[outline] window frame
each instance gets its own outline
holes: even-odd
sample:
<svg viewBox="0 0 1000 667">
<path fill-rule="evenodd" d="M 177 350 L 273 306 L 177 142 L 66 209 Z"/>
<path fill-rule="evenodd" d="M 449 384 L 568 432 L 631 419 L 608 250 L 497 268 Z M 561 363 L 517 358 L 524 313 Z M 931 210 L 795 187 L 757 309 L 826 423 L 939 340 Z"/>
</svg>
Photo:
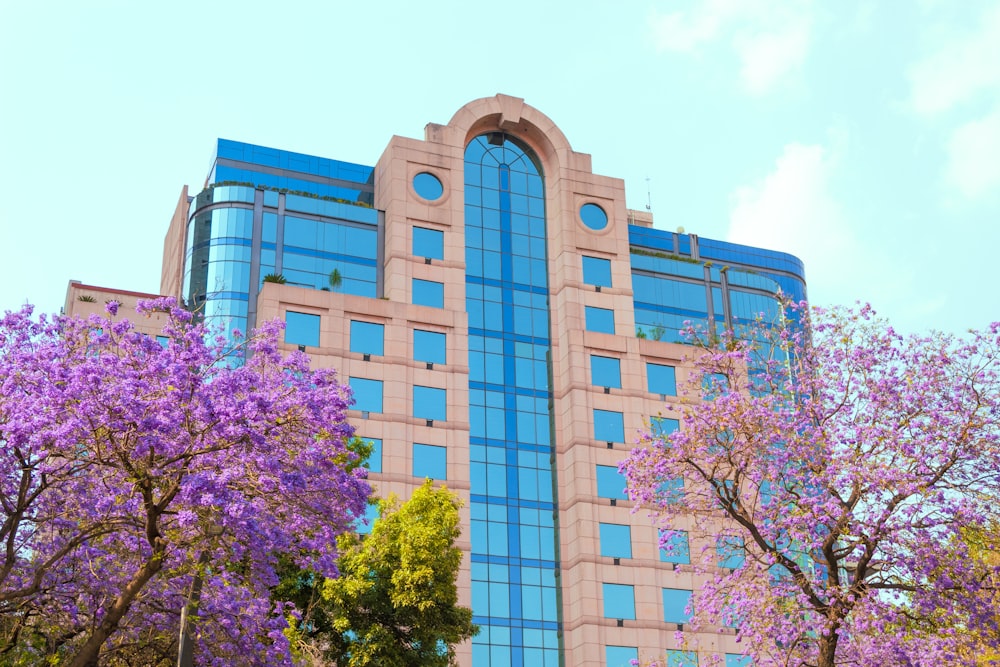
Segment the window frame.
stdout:
<svg viewBox="0 0 1000 667">
<path fill-rule="evenodd" d="M 429 478 L 435 480 L 447 480 L 447 448 L 443 446 L 420 443 L 413 443 L 412 448 L 411 468 L 412 476 L 422 478 Z M 421 467 L 418 471 L 418 459 L 420 467 L 426 465 L 433 469 L 426 470 Z M 435 472 L 440 472 L 440 475 L 430 474 Z M 428 459 L 434 457 L 433 461 Z"/>
<path fill-rule="evenodd" d="M 384 336 L 385 324 L 351 319 L 349 333 L 350 337 L 349 346 L 349 352 L 379 356 L 384 356 Z M 368 344 L 377 340 L 377 346 Z M 377 330 L 378 336 L 374 335 Z"/>
<path fill-rule="evenodd" d="M 582 255 L 582 274 L 584 284 L 600 287 L 612 287 L 612 280 L 611 259 Z"/>
<path fill-rule="evenodd" d="M 412 413 L 415 418 L 436 421 L 447 421 L 447 390 L 443 388 L 421 385 L 413 385 L 412 404 Z M 432 410 L 425 412 L 422 405 L 418 408 L 418 403 L 421 404 L 432 399 L 435 403 Z"/>
<path fill-rule="evenodd" d="M 585 330 L 598 333 L 615 334 L 614 309 L 603 308 L 594 306 L 585 306 Z"/>
<path fill-rule="evenodd" d="M 319 347 L 321 336 L 321 315 L 290 310 L 286 310 L 284 319 L 285 325 L 284 342 L 288 344 L 309 347 Z M 308 336 L 299 337 L 300 332 L 308 333 Z M 308 331 L 304 331 L 308 324 Z"/>
<path fill-rule="evenodd" d="M 609 466 L 600 464 L 596 464 L 595 469 L 595 481 L 598 497 L 617 500 L 627 500 L 628 496 L 626 491 L 627 485 L 627 480 L 618 471 L 617 466 Z M 608 492 L 608 485 L 612 483 L 610 475 L 613 474 L 617 479 L 615 485 L 621 482 L 621 489 L 615 492 L 618 495 L 603 495 L 602 488 Z"/>
<path fill-rule="evenodd" d="M 414 256 L 440 260 L 443 260 L 444 248 L 443 238 L 445 233 L 441 230 L 420 226 L 412 226 L 411 252 Z"/>
<path fill-rule="evenodd" d="M 683 611 L 691 604 L 691 599 L 693 595 L 693 591 L 688 589 L 679 589 L 665 587 L 661 589 L 663 604 L 664 622 L 681 625 L 689 622 L 692 617 L 692 613 Z M 678 609 L 677 605 L 683 601 L 683 605 Z"/>
<path fill-rule="evenodd" d="M 594 408 L 592 414 L 594 433 L 594 439 L 599 442 L 625 443 L 625 434 L 624 415 L 621 411 L 607 410 L 599 408 Z"/>
<path fill-rule="evenodd" d="M 348 379 L 348 384 L 351 388 L 355 402 L 351 409 L 372 414 L 382 414 L 384 406 L 384 381 L 356 376 L 350 376 Z M 372 406 L 366 403 L 363 407 L 358 399 L 359 393 L 358 388 L 363 387 L 373 388 L 377 384 L 378 386 L 378 410 L 372 409 Z M 363 391 L 362 394 L 367 401 L 368 397 Z M 359 385 L 354 383 L 359 381 L 364 384 Z M 370 386 L 366 383 L 372 383 Z"/>
<path fill-rule="evenodd" d="M 745 553 L 745 542 L 743 538 L 735 535 L 718 535 L 716 538 L 715 553 L 716 552 L 717 567 L 734 570 L 742 567 L 745 563 L 746 558 Z"/>
<path fill-rule="evenodd" d="M 411 278 L 411 302 L 415 305 L 438 308 L 444 308 L 444 283 L 442 282 L 415 278 Z M 433 288 L 433 294 L 429 291 Z"/>
<path fill-rule="evenodd" d="M 680 565 L 688 565 L 691 563 L 690 556 L 690 537 L 688 531 L 676 530 L 670 530 L 673 534 L 670 541 L 673 547 L 673 553 L 669 554 L 664 548 L 659 547 L 660 561 Z M 665 530 L 659 530 L 658 535 L 661 541 Z"/>
<path fill-rule="evenodd" d="M 447 333 L 421 329 L 413 329 L 413 360 L 428 363 L 447 364 Z M 430 340 L 437 341 L 440 336 L 440 350 L 433 350 L 434 354 L 428 354 L 424 355 L 420 352 L 427 349 L 430 345 Z"/>
<path fill-rule="evenodd" d="M 615 645 L 605 645 L 605 667 L 630 667 L 632 660 L 638 660 L 638 647 Z M 615 653 L 618 655 L 611 655 Z"/>
<path fill-rule="evenodd" d="M 619 358 L 595 354 L 590 354 L 591 374 L 591 383 L 599 387 L 622 388 L 621 379 L 621 361 Z"/>
<path fill-rule="evenodd" d="M 618 584 L 607 582 L 602 582 L 602 611 L 604 618 L 631 620 L 636 620 L 634 585 Z M 630 598 L 631 611 L 626 610 L 629 600 L 623 599 L 617 600 L 618 596 L 625 596 Z M 627 605 L 620 608 L 619 610 L 619 605 Z M 620 611 L 627 613 L 615 613 Z M 613 592 L 614 596 L 608 595 Z"/>
<path fill-rule="evenodd" d="M 646 361 L 647 389 L 648 392 L 662 396 L 676 396 L 676 367 L 672 365 Z M 664 379 L 660 379 L 661 374 L 667 374 L 666 370 L 661 371 L 657 370 L 654 374 L 654 369 L 665 369 L 669 369 L 669 380 Z M 666 392 L 661 389 L 668 389 Z"/>
<path fill-rule="evenodd" d="M 361 464 L 371 472 L 382 473 L 383 445 L 383 439 L 360 436 L 357 436 L 371 446 L 372 450 L 368 457 Z"/>
<path fill-rule="evenodd" d="M 607 557 L 625 559 L 632 559 L 631 525 L 625 524 L 599 522 L 599 549 L 601 557 Z"/>
</svg>

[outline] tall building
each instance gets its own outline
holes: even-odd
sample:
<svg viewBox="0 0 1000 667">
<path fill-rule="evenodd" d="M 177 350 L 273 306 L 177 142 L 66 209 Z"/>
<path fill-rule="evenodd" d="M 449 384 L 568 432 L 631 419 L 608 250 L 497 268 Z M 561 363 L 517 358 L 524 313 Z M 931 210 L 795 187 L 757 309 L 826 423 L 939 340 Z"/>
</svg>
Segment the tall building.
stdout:
<svg viewBox="0 0 1000 667">
<path fill-rule="evenodd" d="M 633 658 L 668 656 L 672 665 L 706 664 L 713 655 L 730 667 L 743 664 L 731 628 L 709 628 L 678 642 L 674 634 L 687 618 L 685 606 L 704 575 L 695 574 L 688 554 L 719 548 L 719 567 L 732 566 L 734 556 L 717 545 L 694 540 L 668 557 L 658 549 L 658 533 L 643 512 L 632 513 L 617 467 L 642 429 L 665 432 L 678 428 L 678 387 L 684 387 L 692 351 L 679 332 L 689 322 L 720 331 L 762 313 L 775 314 L 778 291 L 800 300 L 805 294 L 803 266 L 794 256 L 654 228 L 650 212 L 627 209 L 623 180 L 592 173 L 590 155 L 575 152 L 554 122 L 520 99 L 498 94 L 463 106 L 446 125 L 427 124 L 423 140 L 393 136 L 374 168 L 219 139 L 212 168 L 202 191 L 192 197 L 183 191 L 165 239 L 161 293 L 178 296 L 213 323 L 245 330 L 268 318 L 286 321 L 285 345 L 307 351 L 317 367 L 336 367 L 355 392 L 355 409 L 349 414 L 359 434 L 375 443 L 370 476 L 382 494 L 392 491 L 404 498 L 427 477 L 444 482 L 464 498 L 462 547 L 467 553 L 459 583 L 462 603 L 471 604 L 480 634 L 459 651 L 464 665 L 504 667 L 511 665 L 619 667 Z M 101 288 L 72 283 L 67 297 L 67 311 L 97 307 L 77 299 Z"/>
</svg>

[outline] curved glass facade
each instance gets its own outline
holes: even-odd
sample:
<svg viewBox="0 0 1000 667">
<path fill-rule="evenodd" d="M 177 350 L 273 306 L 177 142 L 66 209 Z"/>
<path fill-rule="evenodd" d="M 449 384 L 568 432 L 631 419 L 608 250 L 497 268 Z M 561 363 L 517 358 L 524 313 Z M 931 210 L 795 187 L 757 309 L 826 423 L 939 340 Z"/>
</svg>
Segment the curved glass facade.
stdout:
<svg viewBox="0 0 1000 667">
<path fill-rule="evenodd" d="M 748 248 L 746 252 L 736 252 L 743 247 L 725 243 L 725 252 L 719 253 L 735 263 L 726 265 L 704 254 L 698 259 L 662 250 L 686 245 L 690 253 L 690 237 L 675 238 L 674 233 L 642 229 L 641 233 L 631 234 L 632 248 L 631 258 L 634 310 L 637 336 L 672 342 L 688 342 L 682 332 L 689 324 L 701 329 L 718 332 L 751 322 L 760 314 L 769 322 L 778 316 L 779 309 L 776 297 L 779 291 L 796 300 L 804 298 L 805 288 L 798 260 L 782 253 Z M 719 242 L 702 241 L 701 249 L 707 253 L 717 251 L 722 247 Z M 769 256 L 769 261 L 751 269 L 746 266 L 761 255 Z M 636 239 L 646 242 L 646 247 L 637 247 Z M 675 243 L 670 247 L 664 242 L 672 239 Z M 743 266 L 734 265 L 738 259 Z"/>
<path fill-rule="evenodd" d="M 184 291 L 189 307 L 200 310 L 209 324 L 223 326 L 227 331 L 236 328 L 246 332 L 252 250 L 253 208 L 237 207 L 235 202 L 224 208 L 202 209 L 190 217 L 188 225 Z M 218 202 L 223 193 L 214 193 L 210 190 L 196 198 L 197 204 Z M 248 188 L 234 188 L 242 191 Z"/>
<path fill-rule="evenodd" d="M 536 159 L 527 149 L 505 136 L 499 145 L 496 133 L 475 138 L 465 150 L 466 303 L 469 319 L 472 608 L 475 622 L 483 629 L 473 640 L 473 662 L 478 666 L 534 665 L 552 667 L 559 664 L 558 538 L 554 489 L 550 373 L 550 344 L 544 184 Z"/>
<path fill-rule="evenodd" d="M 270 188 L 304 192 L 323 197 L 333 197 L 366 204 L 372 204 L 373 167 L 222 139 L 217 141 L 216 154 L 208 180 L 209 183 L 233 182 L 250 183 Z"/>
<path fill-rule="evenodd" d="M 188 307 L 203 314 L 207 324 L 228 332 L 235 328 L 244 332 L 256 325 L 251 307 L 266 275 L 281 274 L 288 284 L 315 289 L 336 291 L 374 298 L 378 296 L 378 212 L 368 207 L 242 186 L 210 186 L 192 200 L 188 222 L 183 293 Z M 340 280 L 330 280 L 335 270 Z"/>
</svg>

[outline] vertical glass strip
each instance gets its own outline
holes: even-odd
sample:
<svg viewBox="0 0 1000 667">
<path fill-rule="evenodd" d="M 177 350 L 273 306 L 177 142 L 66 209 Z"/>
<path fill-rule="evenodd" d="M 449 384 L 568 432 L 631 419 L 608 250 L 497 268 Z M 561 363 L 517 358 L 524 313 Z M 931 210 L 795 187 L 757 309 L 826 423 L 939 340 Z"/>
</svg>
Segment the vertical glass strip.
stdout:
<svg viewBox="0 0 1000 667">
<path fill-rule="evenodd" d="M 550 377 L 551 358 L 543 178 L 533 154 L 506 136 L 482 135 L 468 144 L 465 155 L 465 205 L 467 310 L 470 314 L 470 438 L 473 606 L 474 621 L 484 629 L 473 641 L 475 667 L 503 667 L 526 664 L 554 667 L 559 666 L 560 597 L 558 593 L 558 536 L 554 485 Z"/>
</svg>

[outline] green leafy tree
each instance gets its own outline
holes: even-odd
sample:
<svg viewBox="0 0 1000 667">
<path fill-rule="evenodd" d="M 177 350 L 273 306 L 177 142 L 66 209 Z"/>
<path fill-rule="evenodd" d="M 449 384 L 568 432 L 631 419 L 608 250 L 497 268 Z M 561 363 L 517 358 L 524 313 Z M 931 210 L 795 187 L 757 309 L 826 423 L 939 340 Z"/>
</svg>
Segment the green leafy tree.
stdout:
<svg viewBox="0 0 1000 667">
<path fill-rule="evenodd" d="M 445 667 L 457 664 L 454 647 L 477 632 L 470 609 L 458 605 L 456 581 L 463 553 L 454 544 L 460 534 L 459 517 L 460 500 L 444 486 L 436 489 L 429 479 L 401 506 L 394 495 L 379 502 L 379 516 L 369 536 L 345 535 L 338 539 L 340 578 L 325 581 L 320 607 L 334 629 L 328 636 L 327 656 L 342 667 L 362 667 L 374 665 Z M 318 638 L 319 646 L 327 642 Z"/>
</svg>

